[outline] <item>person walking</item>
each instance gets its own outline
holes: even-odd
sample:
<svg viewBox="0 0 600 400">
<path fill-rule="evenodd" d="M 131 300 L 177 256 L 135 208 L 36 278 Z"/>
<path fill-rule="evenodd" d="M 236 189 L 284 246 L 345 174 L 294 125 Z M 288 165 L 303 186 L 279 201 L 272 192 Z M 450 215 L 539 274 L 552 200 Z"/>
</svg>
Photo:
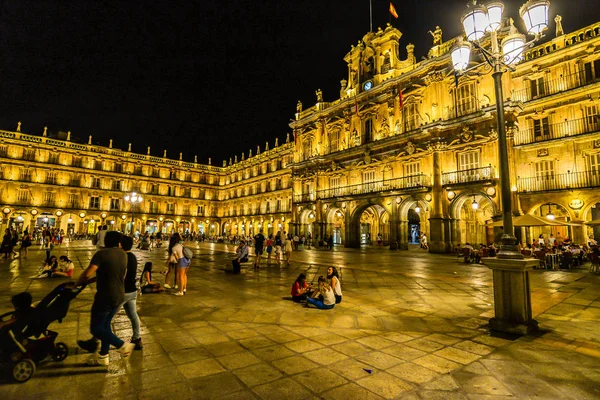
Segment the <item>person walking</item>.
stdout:
<svg viewBox="0 0 600 400">
<path fill-rule="evenodd" d="M 100 349 L 93 354 L 87 361 L 87 365 L 109 365 L 109 350 L 111 345 L 117 348 L 123 359 L 127 359 L 135 347 L 135 343 L 126 343 L 113 334 L 111 327 L 112 320 L 124 300 L 124 280 L 126 275 L 128 258 L 126 253 L 120 248 L 122 235 L 116 231 L 106 233 L 105 242 L 106 248 L 95 253 L 89 265 L 73 286 L 76 287 L 96 282 L 96 293 L 92 307 L 91 314 L 90 330 L 93 336 L 100 339 L 101 344 Z"/>
<path fill-rule="evenodd" d="M 124 283 L 124 298 L 123 307 L 132 325 L 132 335 L 131 342 L 135 345 L 134 350 L 141 350 L 143 347 L 140 332 L 140 320 L 137 313 L 136 304 L 138 292 L 136 275 L 138 263 L 136 255 L 131 252 L 133 245 L 133 239 L 128 236 L 122 236 L 121 245 L 127 256 L 127 270 Z"/>
<path fill-rule="evenodd" d="M 291 257 L 293 249 L 292 241 L 290 238 L 286 237 L 284 243 L 285 252 L 286 258 L 286 262 L 289 266 L 290 265 Z"/>
<path fill-rule="evenodd" d="M 262 230 L 260 230 L 258 234 L 254 236 L 254 240 L 255 256 L 254 268 L 256 269 L 260 268 L 260 262 L 263 251 L 264 244 L 265 240 L 265 238 L 262 232 Z"/>
<path fill-rule="evenodd" d="M 29 233 L 27 229 L 26 229 L 23 235 L 21 243 L 20 254 L 26 258 L 28 257 L 28 248 L 31 247 L 32 243 L 31 235 Z"/>
</svg>

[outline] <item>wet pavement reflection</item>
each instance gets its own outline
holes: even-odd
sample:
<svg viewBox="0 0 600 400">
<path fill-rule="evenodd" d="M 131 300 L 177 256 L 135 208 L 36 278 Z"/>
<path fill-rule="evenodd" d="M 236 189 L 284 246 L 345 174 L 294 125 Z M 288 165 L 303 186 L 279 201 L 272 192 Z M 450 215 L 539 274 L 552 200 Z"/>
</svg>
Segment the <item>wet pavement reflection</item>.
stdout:
<svg viewBox="0 0 600 400">
<path fill-rule="evenodd" d="M 416 247 L 406 251 L 391 251 L 379 248 L 293 251 L 291 265 L 264 265 L 258 270 L 252 269 L 252 256 L 239 275 L 226 274 L 235 247 L 231 245 L 203 243 L 192 246 L 194 252 L 186 296 L 178 297 L 168 292 L 138 297 L 144 350 L 135 352 L 126 363 L 112 350 L 109 368 L 84 366 L 87 354 L 77 348 L 75 340 L 89 337 L 89 314 L 94 292 L 93 285 L 78 296 L 63 323 L 50 326 L 70 348 L 70 355 L 63 362 L 42 362 L 31 380 L 21 385 L 2 380 L 2 393 L 6 399 L 42 398 L 111 398 L 338 399 L 417 399 L 424 398 L 465 399 L 502 398 L 600 398 L 600 277 L 582 269 L 563 271 L 534 270 L 531 274 L 533 312 L 542 329 L 536 335 L 518 338 L 491 336 L 486 322 L 493 314 L 492 272 L 483 265 L 466 264 L 452 255 L 431 255 Z M 41 265 L 44 253 L 34 247 L 27 258 L 0 262 L 4 278 L 0 283 L 0 312 L 10 311 L 10 296 L 29 290 L 37 301 L 64 279 L 29 279 Z M 344 298 L 333 310 L 308 309 L 290 301 L 290 287 L 300 272 L 314 283 L 331 264 L 339 268 Z M 87 266 L 95 250 L 90 242 L 80 241 L 55 247 L 53 254 L 66 254 L 76 263 L 77 275 Z M 160 272 L 166 261 L 165 248 L 136 252 L 140 267 L 147 261 L 154 262 L 155 279 L 164 280 Z M 114 319 L 113 329 L 123 340 L 131 337 L 130 323 L 122 310 Z"/>
</svg>

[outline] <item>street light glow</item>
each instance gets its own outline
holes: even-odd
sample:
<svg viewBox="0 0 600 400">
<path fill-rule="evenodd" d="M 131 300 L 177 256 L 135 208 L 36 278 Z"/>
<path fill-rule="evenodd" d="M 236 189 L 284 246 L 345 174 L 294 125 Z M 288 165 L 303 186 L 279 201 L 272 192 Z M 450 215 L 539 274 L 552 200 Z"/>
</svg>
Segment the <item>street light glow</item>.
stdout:
<svg viewBox="0 0 600 400">
<path fill-rule="evenodd" d="M 486 30 L 490 24 L 486 8 L 480 5 L 474 4 L 470 10 L 462 17 L 462 22 L 465 32 L 469 41 L 476 41 L 482 38 L 485 34 Z"/>
<path fill-rule="evenodd" d="M 524 21 L 529 34 L 537 36 L 547 29 L 548 25 L 548 13 L 550 4 L 549 0 L 528 0 L 520 9 L 520 16 Z"/>
</svg>

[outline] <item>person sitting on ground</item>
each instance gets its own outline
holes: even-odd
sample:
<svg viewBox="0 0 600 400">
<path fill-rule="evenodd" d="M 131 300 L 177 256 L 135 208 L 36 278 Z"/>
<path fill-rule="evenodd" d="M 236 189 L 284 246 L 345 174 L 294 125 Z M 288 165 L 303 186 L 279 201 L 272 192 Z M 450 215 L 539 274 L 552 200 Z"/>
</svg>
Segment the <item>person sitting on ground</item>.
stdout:
<svg viewBox="0 0 600 400">
<path fill-rule="evenodd" d="M 333 289 L 327 283 L 326 279 L 322 275 L 318 279 L 318 289 L 312 293 L 311 297 L 307 297 L 307 302 L 306 307 L 312 305 L 319 309 L 330 309 L 334 308 L 336 299 Z"/>
<path fill-rule="evenodd" d="M 40 271 L 36 275 L 29 277 L 32 279 L 51 277 L 54 273 L 58 271 L 58 262 L 56 256 L 53 255 L 48 258 L 44 263 L 44 265 Z"/>
<path fill-rule="evenodd" d="M 59 263 L 60 267 L 55 271 L 53 272 L 52 276 L 58 276 L 67 277 L 71 278 L 75 269 L 74 264 L 67 256 L 63 255 L 59 257 Z"/>
<path fill-rule="evenodd" d="M 245 241 L 241 240 L 239 245 L 236 250 L 236 258 L 232 260 L 233 272 L 237 274 L 239 274 L 241 270 L 241 262 L 247 262 L 248 260 L 248 248 Z"/>
<path fill-rule="evenodd" d="M 301 273 L 293 284 L 291 292 L 292 298 L 293 301 L 299 303 L 305 301 L 310 290 L 310 285 L 306 281 L 306 275 L 303 273 Z"/>
<path fill-rule="evenodd" d="M 146 262 L 142 274 L 140 278 L 140 286 L 142 294 L 155 293 L 159 293 L 164 291 L 161 285 L 158 281 L 152 281 L 152 266 L 153 266 L 152 262 Z"/>
<path fill-rule="evenodd" d="M 342 299 L 342 294 L 340 281 L 338 272 L 335 266 L 330 266 L 327 271 L 327 279 L 334 292 L 335 299 L 335 303 L 337 304 L 341 303 Z"/>
</svg>

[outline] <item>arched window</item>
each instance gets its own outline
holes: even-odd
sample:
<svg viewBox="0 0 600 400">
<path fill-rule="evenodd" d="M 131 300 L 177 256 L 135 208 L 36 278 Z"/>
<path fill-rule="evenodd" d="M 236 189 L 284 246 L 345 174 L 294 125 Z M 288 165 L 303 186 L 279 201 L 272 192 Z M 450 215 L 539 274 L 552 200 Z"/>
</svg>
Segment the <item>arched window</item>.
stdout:
<svg viewBox="0 0 600 400">
<path fill-rule="evenodd" d="M 312 155 L 312 139 L 308 138 L 303 140 L 303 160 L 305 160 L 309 159 Z"/>
</svg>

